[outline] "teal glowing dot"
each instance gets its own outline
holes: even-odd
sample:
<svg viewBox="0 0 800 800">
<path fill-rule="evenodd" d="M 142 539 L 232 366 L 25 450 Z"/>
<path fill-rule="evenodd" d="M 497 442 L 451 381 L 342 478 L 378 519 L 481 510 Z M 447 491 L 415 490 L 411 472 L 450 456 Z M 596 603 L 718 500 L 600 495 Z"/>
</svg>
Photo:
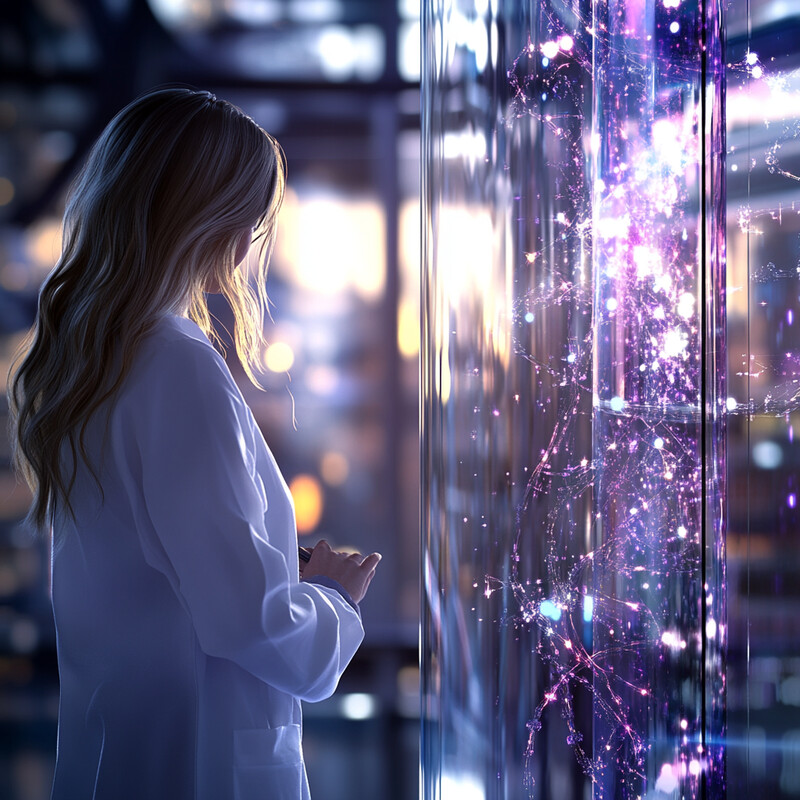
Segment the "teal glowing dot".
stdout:
<svg viewBox="0 0 800 800">
<path fill-rule="evenodd" d="M 583 618 L 584 622 L 591 622 L 593 617 L 594 601 L 593 596 L 589 595 L 585 595 L 583 599 Z"/>
<path fill-rule="evenodd" d="M 524 317 L 525 321 L 528 323 L 532 323 L 534 320 L 534 314 L 531 312 L 527 312 Z"/>
<path fill-rule="evenodd" d="M 539 610 L 542 615 L 556 621 L 560 620 L 562 614 L 560 608 L 550 600 L 545 600 L 539 605 Z"/>
<path fill-rule="evenodd" d="M 618 396 L 613 396 L 610 401 L 610 407 L 612 411 L 618 412 L 623 410 L 625 404 L 623 399 Z"/>
<path fill-rule="evenodd" d="M 661 437 L 657 437 L 654 441 L 654 447 L 659 450 L 661 450 L 662 449 L 664 445 L 664 441 Z"/>
</svg>

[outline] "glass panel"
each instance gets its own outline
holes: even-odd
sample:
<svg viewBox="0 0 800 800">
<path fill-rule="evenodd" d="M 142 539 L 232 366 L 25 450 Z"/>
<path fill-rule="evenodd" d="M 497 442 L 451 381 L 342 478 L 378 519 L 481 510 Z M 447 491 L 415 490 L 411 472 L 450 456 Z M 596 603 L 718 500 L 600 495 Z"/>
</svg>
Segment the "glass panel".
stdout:
<svg viewBox="0 0 800 800">
<path fill-rule="evenodd" d="M 724 343 L 720 215 L 722 154 L 719 10 L 717 3 L 621 0 L 428 3 L 423 20 L 424 299 L 423 320 L 423 798 L 573 798 L 700 797 L 704 787 L 722 789 L 721 753 L 707 748 L 722 737 L 724 608 L 722 488 L 724 371 L 717 367 Z"/>
</svg>

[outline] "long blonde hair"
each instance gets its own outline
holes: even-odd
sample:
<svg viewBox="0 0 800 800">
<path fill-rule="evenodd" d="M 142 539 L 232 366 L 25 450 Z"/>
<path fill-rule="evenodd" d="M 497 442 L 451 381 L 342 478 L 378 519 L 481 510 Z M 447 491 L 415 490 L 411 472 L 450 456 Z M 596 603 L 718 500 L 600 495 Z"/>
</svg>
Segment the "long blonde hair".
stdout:
<svg viewBox="0 0 800 800">
<path fill-rule="evenodd" d="M 119 389 L 131 366 L 138 345 L 163 314 L 183 311 L 213 338 L 213 331 L 203 288 L 215 283 L 234 311 L 234 345 L 248 376 L 255 384 L 263 346 L 263 323 L 267 302 L 265 281 L 285 179 L 285 162 L 280 145 L 241 110 L 207 92 L 172 88 L 150 91 L 119 112 L 104 130 L 71 188 L 65 209 L 62 255 L 40 290 L 37 320 L 11 372 L 8 389 L 14 462 L 35 495 L 28 519 L 40 529 L 50 522 L 55 500 L 72 513 L 69 497 L 80 455 L 98 480 L 87 454 L 85 436 L 88 420 Z M 256 289 L 235 263 L 236 246 L 251 228 L 259 245 Z M 62 458 L 65 442 L 72 462 Z"/>
</svg>

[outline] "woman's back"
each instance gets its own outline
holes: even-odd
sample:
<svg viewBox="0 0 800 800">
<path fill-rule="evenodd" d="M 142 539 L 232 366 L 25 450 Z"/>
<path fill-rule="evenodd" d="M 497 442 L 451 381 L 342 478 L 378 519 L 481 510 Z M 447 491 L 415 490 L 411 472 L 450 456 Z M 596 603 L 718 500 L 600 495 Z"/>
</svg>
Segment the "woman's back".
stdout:
<svg viewBox="0 0 800 800">
<path fill-rule="evenodd" d="M 318 699 L 329 694 L 363 635 L 358 614 L 332 589 L 298 582 L 297 563 L 287 564 L 283 553 L 295 551 L 293 511 L 287 489 L 224 363 L 192 321 L 167 315 L 144 342 L 106 423 L 103 412 L 94 416 L 87 431 L 88 454 L 99 471 L 103 499 L 86 467 L 80 463 L 71 498 L 76 519 L 58 513 L 54 526 L 53 601 L 57 632 L 62 695 L 54 798 L 256 798 L 270 785 L 271 797 L 299 798 L 308 794 L 300 750 L 300 711 L 296 696 Z M 255 780 L 259 793 L 248 794 L 247 781 Z"/>
</svg>

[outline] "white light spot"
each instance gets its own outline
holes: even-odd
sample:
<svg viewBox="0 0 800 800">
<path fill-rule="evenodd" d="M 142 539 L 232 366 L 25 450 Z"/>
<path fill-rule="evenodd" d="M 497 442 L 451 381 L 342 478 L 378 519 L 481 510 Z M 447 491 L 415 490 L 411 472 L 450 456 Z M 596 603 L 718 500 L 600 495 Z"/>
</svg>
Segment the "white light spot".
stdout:
<svg viewBox="0 0 800 800">
<path fill-rule="evenodd" d="M 670 31 L 674 34 L 679 32 L 680 26 L 678 22 L 677 21 L 673 21 L 670 25 Z"/>
<path fill-rule="evenodd" d="M 623 399 L 619 396 L 615 396 L 611 398 L 609 405 L 612 411 L 618 412 L 623 410 L 625 404 Z"/>
<path fill-rule="evenodd" d="M 663 764 L 655 786 L 656 792 L 662 793 L 668 795 L 672 794 L 679 787 L 679 782 L 677 777 L 674 773 L 672 765 L 668 763 Z"/>
<path fill-rule="evenodd" d="M 561 49 L 568 52 L 571 51 L 574 45 L 574 41 L 572 37 L 565 34 L 559 39 L 558 44 Z"/>
<path fill-rule="evenodd" d="M 679 356 L 685 353 L 688 343 L 688 337 L 686 333 L 678 328 L 674 328 L 667 331 L 664 337 L 662 355 L 667 358 L 671 358 Z"/>
<path fill-rule="evenodd" d="M 738 404 L 734 397 L 728 397 L 726 400 L 726 408 L 729 412 L 737 410 Z"/>
<path fill-rule="evenodd" d="M 688 532 L 685 526 L 682 525 L 677 528 L 677 535 L 681 538 L 686 538 Z"/>
<path fill-rule="evenodd" d="M 773 441 L 767 440 L 756 443 L 752 449 L 752 456 L 754 464 L 761 469 L 770 470 L 775 469 L 781 465 L 783 461 L 783 452 L 781 446 Z"/>
<path fill-rule="evenodd" d="M 549 59 L 553 59 L 558 55 L 559 51 L 559 44 L 554 41 L 549 41 L 542 44 L 541 49 L 543 56 Z"/>
<path fill-rule="evenodd" d="M 374 717 L 377 710 L 377 704 L 376 699 L 373 695 L 364 693 L 352 693 L 343 695 L 340 700 L 341 711 L 343 716 L 348 719 L 357 720 L 362 720 Z"/>
<path fill-rule="evenodd" d="M 616 310 L 618 306 L 618 301 L 614 298 L 609 298 L 606 303 L 606 309 L 612 312 Z"/>
<path fill-rule="evenodd" d="M 664 446 L 664 442 L 663 438 L 659 437 L 657 437 L 654 442 L 654 446 L 657 450 L 661 450 Z"/>
<path fill-rule="evenodd" d="M 688 319 L 693 316 L 694 313 L 695 297 L 691 294 L 687 292 L 682 294 L 679 300 L 677 310 L 679 315 L 684 318 Z"/>
</svg>

